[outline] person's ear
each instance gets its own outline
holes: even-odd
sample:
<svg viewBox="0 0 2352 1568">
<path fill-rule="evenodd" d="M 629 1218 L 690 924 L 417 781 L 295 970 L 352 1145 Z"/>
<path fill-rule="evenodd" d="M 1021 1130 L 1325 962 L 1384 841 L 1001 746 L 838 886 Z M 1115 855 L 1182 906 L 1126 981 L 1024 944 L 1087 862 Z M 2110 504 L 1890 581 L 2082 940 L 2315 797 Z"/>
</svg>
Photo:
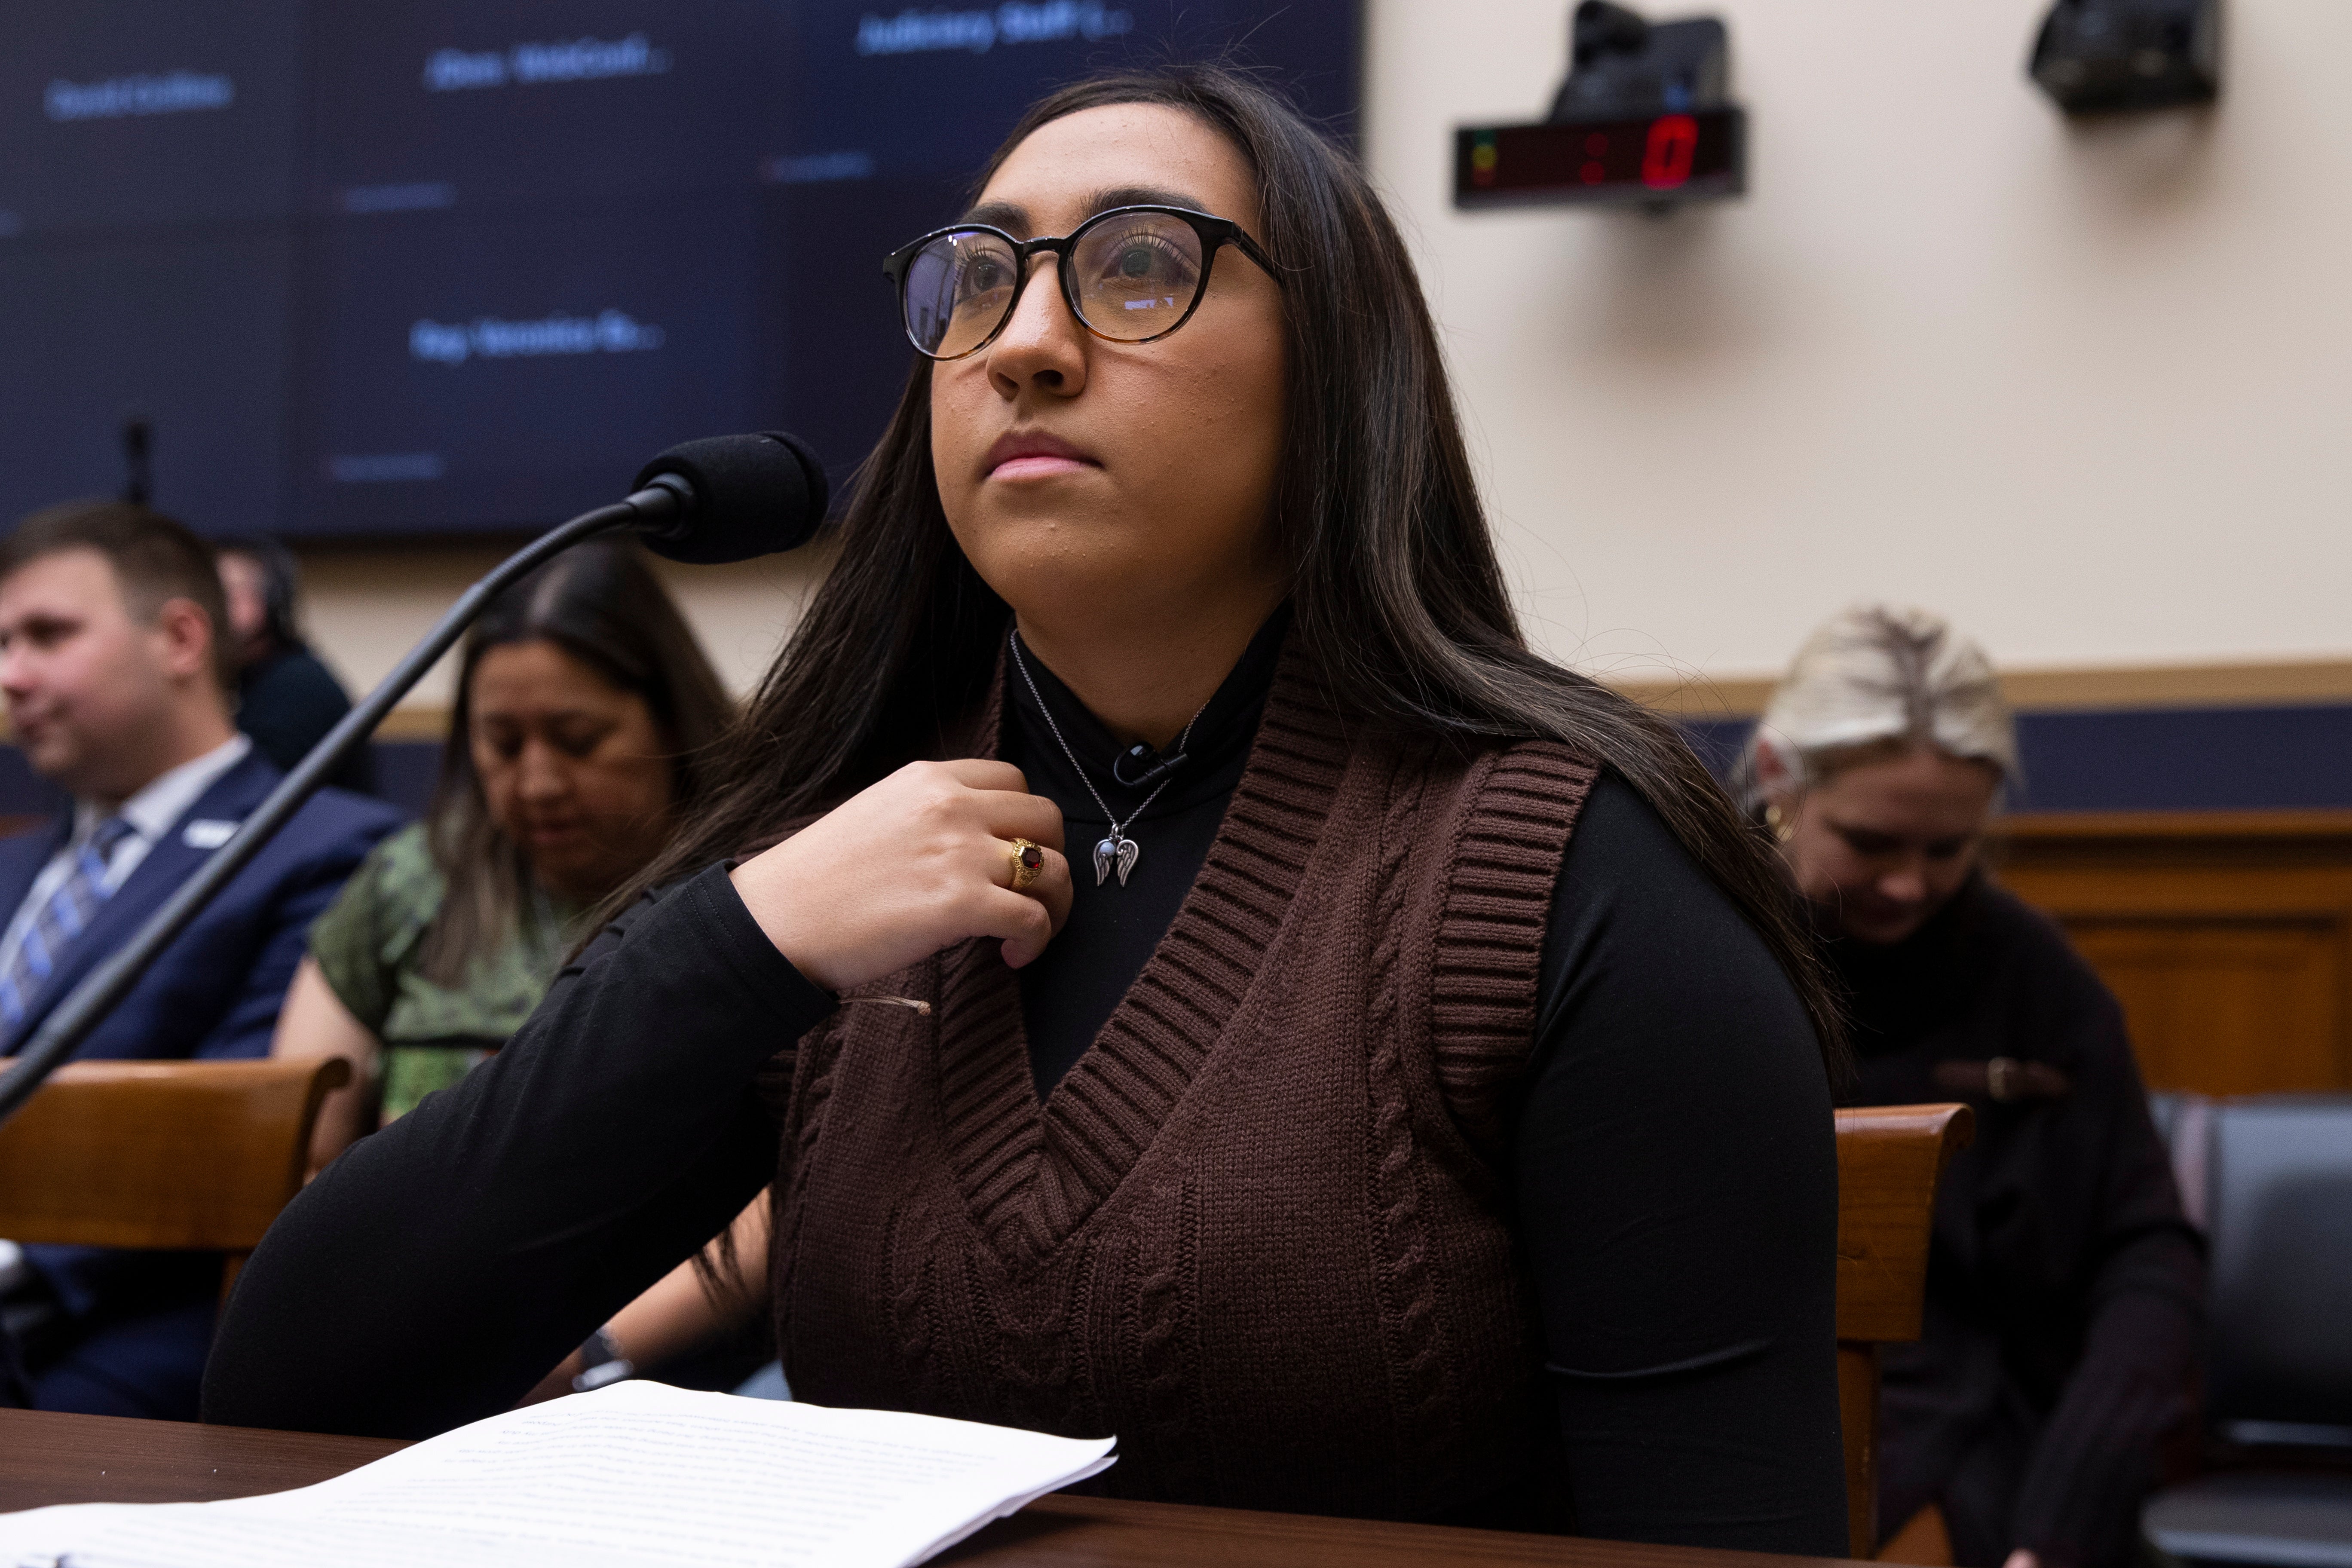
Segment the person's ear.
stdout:
<svg viewBox="0 0 2352 1568">
<path fill-rule="evenodd" d="M 215 630 L 206 611 L 191 599 L 167 598 L 155 614 L 154 629 L 162 664 L 166 674 L 176 680 L 198 678 L 211 681 Z"/>
<path fill-rule="evenodd" d="M 1758 783 L 1768 792 L 1779 795 L 1792 795 L 1800 791 L 1802 774 L 1801 766 L 1789 742 L 1776 732 L 1759 729 L 1754 746 L 1754 768 Z"/>
<path fill-rule="evenodd" d="M 1753 750 L 1753 765 L 1756 780 L 1765 798 L 1765 818 L 1778 840 L 1785 844 L 1793 834 L 1800 789 L 1800 773 L 1780 736 L 1759 730 Z"/>
</svg>

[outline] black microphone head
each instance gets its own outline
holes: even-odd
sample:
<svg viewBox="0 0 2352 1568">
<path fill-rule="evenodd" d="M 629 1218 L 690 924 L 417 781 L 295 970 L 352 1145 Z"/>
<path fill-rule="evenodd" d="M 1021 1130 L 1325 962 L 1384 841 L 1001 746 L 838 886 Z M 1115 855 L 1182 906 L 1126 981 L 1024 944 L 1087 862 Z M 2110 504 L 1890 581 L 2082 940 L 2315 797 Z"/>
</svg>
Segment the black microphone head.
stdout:
<svg viewBox="0 0 2352 1568">
<path fill-rule="evenodd" d="M 638 474 L 632 489 L 642 490 L 662 476 L 675 476 L 692 490 L 677 513 L 642 533 L 645 544 L 657 554 L 687 563 L 724 563 L 791 550 L 807 542 L 824 520 L 829 490 L 824 468 L 813 451 L 795 437 L 777 431 L 703 438 L 682 443 L 660 454 Z"/>
</svg>

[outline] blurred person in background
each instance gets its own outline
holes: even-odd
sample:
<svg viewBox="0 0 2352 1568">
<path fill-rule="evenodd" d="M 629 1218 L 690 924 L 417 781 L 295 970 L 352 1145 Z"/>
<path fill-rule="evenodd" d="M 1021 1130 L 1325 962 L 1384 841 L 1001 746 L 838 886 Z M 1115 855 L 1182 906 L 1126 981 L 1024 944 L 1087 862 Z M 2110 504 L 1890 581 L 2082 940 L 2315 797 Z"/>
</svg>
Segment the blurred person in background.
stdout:
<svg viewBox="0 0 2352 1568">
<path fill-rule="evenodd" d="M 2154 1128 L 2118 1003 L 2052 922 L 1993 883 L 1980 865 L 1980 847 L 2004 785 L 2018 771 L 2014 725 L 1983 651 L 1925 611 L 1864 607 L 1833 618 L 1803 645 L 1742 758 L 1742 801 L 1776 836 L 1850 995 L 1862 1105 L 1966 1100 L 1976 1108 L 1975 1142 L 1954 1160 L 1938 1194 L 1923 1340 L 1885 1348 L 1880 1504 L 1887 1560 L 2021 1568 L 2105 1568 L 2133 1560 L 2139 1501 L 2157 1479 L 2160 1441 L 2189 1415 L 2204 1280 L 2201 1244 L 2183 1216 L 2170 1165 Z"/>
<path fill-rule="evenodd" d="M 178 522 L 130 503 L 94 500 L 34 513 L 0 544 L 0 682 L 14 735 L 34 770 L 70 794 L 71 808 L 55 822 L 0 843 L 0 1056 L 15 1054 L 79 982 L 132 936 L 280 781 L 280 772 L 233 727 L 223 592 L 211 549 Z M 308 929 L 371 847 L 399 822 L 384 805 L 329 789 L 312 797 L 161 956 L 77 1052 L 82 1058 L 229 1058 L 264 1056 Z M 26 1245 L 0 1312 L 21 1333 L 26 1375 L 38 1408 L 193 1420 L 222 1276 L 218 1255 Z"/>
<path fill-rule="evenodd" d="M 280 771 L 290 771 L 353 706 L 342 686 L 308 645 L 299 629 L 299 566 L 289 551 L 276 541 L 261 536 L 231 536 L 215 542 L 237 676 L 236 725 Z M 361 745 L 341 763 L 327 782 L 357 793 L 372 793 L 375 783 L 369 749 Z"/>
<path fill-rule="evenodd" d="M 438 790 L 429 817 L 381 844 L 315 929 L 278 1028 L 275 1055 L 347 1058 L 355 1064 L 354 1084 L 330 1096 L 313 1143 L 313 1167 L 462 1076 L 502 1044 L 536 1006 L 591 909 L 659 851 L 703 792 L 709 749 L 733 717 L 732 702 L 682 617 L 636 551 L 601 542 L 578 547 L 504 591 L 466 638 Z"/>
</svg>

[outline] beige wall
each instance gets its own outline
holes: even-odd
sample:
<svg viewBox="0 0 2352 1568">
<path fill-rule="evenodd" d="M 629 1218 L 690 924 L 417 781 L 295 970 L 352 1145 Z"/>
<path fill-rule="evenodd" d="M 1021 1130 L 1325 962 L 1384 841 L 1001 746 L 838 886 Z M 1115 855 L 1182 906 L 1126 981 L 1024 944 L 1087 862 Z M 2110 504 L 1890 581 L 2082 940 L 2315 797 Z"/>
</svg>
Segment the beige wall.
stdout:
<svg viewBox="0 0 2352 1568">
<path fill-rule="evenodd" d="M 495 551 L 415 550 L 315 552 L 304 560 L 309 598 L 306 623 L 321 653 L 357 694 L 380 680 L 467 584 L 497 563 Z M 683 607 L 720 673 L 733 689 L 745 693 L 756 683 L 817 579 L 827 551 L 816 545 L 795 553 L 725 567 L 696 567 L 657 563 L 664 583 Z M 406 709 L 436 711 L 449 703 L 454 654 L 446 658 L 404 705 Z"/>
<path fill-rule="evenodd" d="M 1979 635 L 2005 664 L 2032 668 L 2340 658 L 2352 649 L 2352 97 L 2342 89 L 2352 17 L 2344 0 L 2230 0 L 2226 96 L 2220 108 L 2073 127 L 2022 78 L 2022 58 L 2048 0 L 1707 0 L 1731 26 L 1738 93 L 1753 117 L 1749 197 L 1658 222 L 1633 214 L 1455 213 L 1448 204 L 1449 132 L 1458 123 L 1539 114 L 1563 66 L 1565 0 L 1372 5 L 1369 153 L 1422 258 L 1526 609 L 1556 656 L 1640 675 L 1660 658 L 1723 677 L 1776 669 L 1811 622 L 1858 596 L 1897 596 L 1943 608 Z"/>
<path fill-rule="evenodd" d="M 1858 596 L 1908 598 L 1953 614 L 2012 667 L 2079 669 L 2352 658 L 2352 101 L 2340 79 L 2352 52 L 2352 6 L 2342 0 L 2231 0 L 2227 97 L 2221 109 L 2069 126 L 2022 78 L 2021 58 L 2046 0 L 1711 0 L 1732 26 L 1738 93 L 1752 112 L 1751 195 L 1659 221 L 1629 213 L 1454 213 L 1448 202 L 1448 146 L 1456 123 L 1535 117 L 1563 70 L 1566 0 L 1370 0 L 1367 152 L 1423 264 L 1500 531 L 1529 622 L 1556 657 L 1633 679 L 1684 670 L 1729 681 L 1777 668 L 1811 623 Z M 313 626 L 348 679 L 371 682 L 487 558 L 443 552 L 314 559 Z M 671 578 L 730 679 L 747 686 L 773 648 L 812 574 L 791 561 Z"/>
</svg>

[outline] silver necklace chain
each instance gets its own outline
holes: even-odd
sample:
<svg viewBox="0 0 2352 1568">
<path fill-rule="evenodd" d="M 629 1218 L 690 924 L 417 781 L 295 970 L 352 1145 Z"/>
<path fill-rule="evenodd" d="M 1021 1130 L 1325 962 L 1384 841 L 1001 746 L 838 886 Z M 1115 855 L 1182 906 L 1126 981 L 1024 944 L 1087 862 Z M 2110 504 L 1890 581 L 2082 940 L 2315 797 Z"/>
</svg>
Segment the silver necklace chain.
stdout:
<svg viewBox="0 0 2352 1568">
<path fill-rule="evenodd" d="M 1094 784 L 1051 714 L 1022 656 L 1016 629 L 1008 636 L 1008 649 L 1042 716 L 1081 781 L 1109 823 L 1108 834 L 1094 847 L 1093 858 L 1098 887 L 1104 884 L 1115 864 L 1122 888 L 1140 856 L 1140 847 L 1123 831 L 1123 827 Z M 1173 780 L 1172 774 L 1160 782 L 1126 820 L 1126 826 L 1135 823 Z M 1180 756 L 1188 742 L 1192 730 L 1205 709 L 1206 702 L 1187 722 L 1176 743 Z"/>
</svg>

